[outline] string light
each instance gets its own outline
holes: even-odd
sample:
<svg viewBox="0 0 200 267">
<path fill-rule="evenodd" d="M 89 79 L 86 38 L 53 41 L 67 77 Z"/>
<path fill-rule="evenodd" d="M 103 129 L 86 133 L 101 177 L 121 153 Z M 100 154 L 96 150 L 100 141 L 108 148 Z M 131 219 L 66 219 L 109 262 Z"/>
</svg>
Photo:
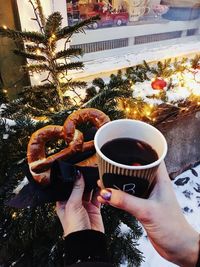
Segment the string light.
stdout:
<svg viewBox="0 0 200 267">
<path fill-rule="evenodd" d="M 134 99 L 130 99 L 122 98 L 121 99 L 118 106 L 119 110 L 125 110 L 127 118 L 129 118 L 141 120 L 145 120 L 153 123 L 161 121 L 165 124 L 168 120 L 162 119 L 169 113 L 170 120 L 174 117 L 176 117 L 182 114 L 193 112 L 199 110 L 200 102 L 200 93 L 199 80 L 195 79 L 200 77 L 200 70 L 194 72 L 192 68 L 188 69 L 182 72 L 177 72 L 167 79 L 170 84 L 170 88 L 167 88 L 167 91 L 159 90 L 154 92 L 154 96 L 150 95 L 150 98 L 157 99 L 161 100 L 160 104 L 149 103 L 144 99 L 149 100 L 148 95 L 148 89 L 146 94 L 143 86 L 140 92 L 140 86 L 137 90 L 136 84 L 130 84 L 130 88 L 134 91 L 135 87 L 137 91 L 137 96 L 134 96 Z M 180 106 L 183 101 L 185 106 Z M 152 82 L 156 79 L 151 79 Z M 172 94 L 170 96 L 170 89 Z M 180 98 L 177 96 L 180 95 Z M 185 101 L 182 100 L 185 99 Z"/>
<path fill-rule="evenodd" d="M 12 214 L 12 218 L 15 219 L 17 216 L 17 212 L 15 212 Z"/>
<path fill-rule="evenodd" d="M 51 37 L 51 39 L 56 39 L 56 35 L 54 34 L 52 34 Z"/>
<path fill-rule="evenodd" d="M 54 112 L 55 111 L 54 107 L 51 107 L 49 108 L 50 112 Z"/>
<path fill-rule="evenodd" d="M 39 55 L 41 54 L 41 50 L 39 49 L 40 48 L 36 49 L 36 54 Z"/>
<path fill-rule="evenodd" d="M 7 29 L 7 26 L 5 25 L 1 26 L 5 29 Z"/>
<path fill-rule="evenodd" d="M 8 90 L 7 92 L 7 89 L 3 89 L 3 93 L 7 94 Z"/>
</svg>

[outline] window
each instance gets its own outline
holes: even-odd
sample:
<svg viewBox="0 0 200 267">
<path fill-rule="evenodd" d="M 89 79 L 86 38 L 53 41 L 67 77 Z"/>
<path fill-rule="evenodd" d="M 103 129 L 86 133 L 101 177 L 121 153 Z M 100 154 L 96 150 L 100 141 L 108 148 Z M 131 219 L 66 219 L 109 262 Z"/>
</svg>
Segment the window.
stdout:
<svg viewBox="0 0 200 267">
<path fill-rule="evenodd" d="M 199 40 L 200 4 L 199 0 L 123 0 L 67 0 L 67 13 L 69 26 L 83 19 L 88 18 L 99 13 L 101 19 L 91 25 L 90 29 L 86 29 L 86 34 L 79 34 L 73 39 L 71 45 L 74 47 L 81 47 L 85 53 L 84 60 L 87 61 L 105 58 L 113 56 L 125 55 L 133 52 L 137 53 L 146 49 L 153 49 L 178 43 L 183 44 Z"/>
<path fill-rule="evenodd" d="M 71 47 L 81 47 L 85 53 L 83 57 L 85 64 L 84 71 L 73 74 L 73 77 L 83 78 L 89 76 L 98 76 L 100 72 L 103 76 L 107 76 L 116 70 L 125 68 L 142 62 L 144 59 L 148 61 L 156 61 L 165 58 L 176 57 L 199 52 L 200 42 L 200 0 L 58 0 L 41 0 L 47 15 L 58 10 L 62 13 L 64 26 L 67 24 L 72 25 L 79 21 L 94 15 L 99 14 L 102 19 L 92 24 L 90 28 L 85 30 L 85 34 L 81 33 L 74 36 L 71 42 Z M 17 0 L 18 3 L 22 25 L 26 30 L 33 29 L 33 25 L 34 21 L 29 20 L 33 13 L 28 12 L 28 2 L 24 0 Z"/>
</svg>

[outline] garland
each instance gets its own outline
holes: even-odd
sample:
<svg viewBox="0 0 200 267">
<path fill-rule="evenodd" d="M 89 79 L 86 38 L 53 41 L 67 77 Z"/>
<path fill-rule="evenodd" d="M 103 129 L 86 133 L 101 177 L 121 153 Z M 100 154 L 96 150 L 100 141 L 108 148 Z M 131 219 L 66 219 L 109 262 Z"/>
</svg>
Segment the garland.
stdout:
<svg viewBox="0 0 200 267">
<path fill-rule="evenodd" d="M 100 91 L 95 97 L 93 92 L 93 97 L 89 102 L 96 98 L 98 99 L 90 106 L 95 106 L 97 101 L 103 93 L 109 90 L 113 92 L 119 92 L 116 96 L 116 109 L 124 113 L 124 117 L 134 119 L 142 120 L 154 125 L 164 124 L 194 113 L 200 110 L 200 55 L 196 55 L 193 59 L 188 59 L 186 58 L 173 60 L 169 59 L 162 62 L 160 61 L 155 64 L 148 64 L 144 60 L 143 64 L 126 69 L 125 73 L 120 72 L 116 75 L 112 75 L 109 84 L 103 84 L 101 79 L 96 79 L 93 83 L 93 90 L 97 85 L 100 89 Z M 107 103 L 100 103 L 100 105 L 104 105 Z M 91 93 L 91 88 L 87 91 Z M 96 92 L 98 91 L 96 87 Z"/>
</svg>

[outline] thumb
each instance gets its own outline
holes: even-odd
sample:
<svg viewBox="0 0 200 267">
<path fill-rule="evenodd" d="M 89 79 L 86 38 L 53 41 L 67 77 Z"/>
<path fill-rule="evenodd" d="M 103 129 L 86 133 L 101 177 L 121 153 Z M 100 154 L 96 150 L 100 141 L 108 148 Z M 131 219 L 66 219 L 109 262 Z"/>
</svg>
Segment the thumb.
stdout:
<svg viewBox="0 0 200 267">
<path fill-rule="evenodd" d="M 100 196 L 98 196 L 98 201 L 103 204 L 108 204 L 112 206 L 126 211 L 131 214 L 137 218 L 141 218 L 142 215 L 147 208 L 148 203 L 146 199 L 139 198 L 131 195 L 120 190 L 117 190 L 110 188 L 106 189 L 102 189 L 100 192 Z"/>
<path fill-rule="evenodd" d="M 77 172 L 76 181 L 75 181 L 70 198 L 69 198 L 67 203 L 72 203 L 73 201 L 73 204 L 77 204 L 82 203 L 82 199 L 85 185 L 84 180 L 82 175 L 78 170 Z"/>
</svg>

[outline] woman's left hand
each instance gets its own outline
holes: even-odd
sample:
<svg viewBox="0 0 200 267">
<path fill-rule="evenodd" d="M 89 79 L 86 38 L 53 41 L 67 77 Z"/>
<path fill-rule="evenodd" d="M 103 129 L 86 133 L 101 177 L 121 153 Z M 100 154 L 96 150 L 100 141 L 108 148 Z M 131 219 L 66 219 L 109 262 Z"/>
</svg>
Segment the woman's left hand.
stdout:
<svg viewBox="0 0 200 267">
<path fill-rule="evenodd" d="M 61 222 L 64 232 L 64 236 L 66 236 L 70 233 L 83 230 L 90 229 L 99 231 L 104 232 L 104 228 L 102 219 L 100 211 L 100 204 L 97 200 L 97 193 L 94 194 L 90 193 L 84 194 L 84 189 L 85 185 L 83 177 L 81 174 L 78 174 L 72 192 L 68 201 L 62 202 L 56 202 L 56 211 L 59 218 Z"/>
</svg>

